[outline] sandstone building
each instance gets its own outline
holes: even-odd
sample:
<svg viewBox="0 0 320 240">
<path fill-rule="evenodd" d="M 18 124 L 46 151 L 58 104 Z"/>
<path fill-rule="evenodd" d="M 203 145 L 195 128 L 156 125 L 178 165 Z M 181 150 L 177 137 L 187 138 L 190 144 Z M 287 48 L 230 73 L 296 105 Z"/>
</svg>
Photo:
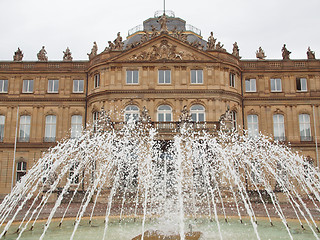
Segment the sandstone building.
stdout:
<svg viewBox="0 0 320 240">
<path fill-rule="evenodd" d="M 0 196 L 10 192 L 12 183 L 24 175 L 48 148 L 55 145 L 57 141 L 67 137 L 77 137 L 81 129 L 96 119 L 102 109 L 113 113 L 111 116 L 113 121 L 125 121 L 129 116 L 138 117 L 145 106 L 153 123 L 170 122 L 164 126 L 170 128 L 178 121 L 184 106 L 190 111 L 193 121 L 212 123 L 217 121 L 229 106 L 234 127 L 240 127 L 249 130 L 249 134 L 253 136 L 261 132 L 290 145 L 307 156 L 314 165 L 318 166 L 318 143 L 320 139 L 320 61 L 315 59 L 314 53 L 309 49 L 305 60 L 290 60 L 290 52 L 283 45 L 283 60 L 267 60 L 261 47 L 257 52 L 257 60 L 240 59 L 238 44 L 234 44 L 232 53 L 228 53 L 221 44 L 211 34 L 208 41 L 204 40 L 199 31 L 168 11 L 167 15 L 158 14 L 144 21 L 143 25 L 130 30 L 127 38 L 124 42 L 119 32 L 115 41 L 109 41 L 109 46 L 99 53 L 95 42 L 88 61 L 77 61 L 72 59 L 70 49 L 66 50 L 62 61 L 52 61 L 48 60 L 44 46 L 38 54 L 38 61 L 23 61 L 23 54 L 20 49 L 15 53 L 13 61 L 0 61 Z"/>
</svg>

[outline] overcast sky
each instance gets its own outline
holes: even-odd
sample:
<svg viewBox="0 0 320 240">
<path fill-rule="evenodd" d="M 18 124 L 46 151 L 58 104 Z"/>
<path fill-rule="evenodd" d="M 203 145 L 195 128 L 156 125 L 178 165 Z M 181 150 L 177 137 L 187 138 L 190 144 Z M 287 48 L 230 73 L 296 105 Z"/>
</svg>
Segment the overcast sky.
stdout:
<svg viewBox="0 0 320 240">
<path fill-rule="evenodd" d="M 109 40 L 113 41 L 116 37 L 117 32 L 121 32 L 123 39 L 127 37 L 128 30 L 140 24 L 149 17 L 153 17 L 155 11 L 163 9 L 163 0 L 126 0 L 120 1 L 100 0 L 0 0 L 0 61 L 11 61 L 14 52 L 20 47 L 24 54 L 24 60 L 37 60 L 36 55 L 44 44 L 49 60 L 61 60 L 65 49 L 70 47 L 74 60 L 88 60 L 87 53 L 91 51 L 93 40 L 98 43 L 98 52 L 103 51 Z M 166 0 L 166 9 L 174 11 L 176 16 L 183 19 L 188 23 L 202 30 L 202 36 L 206 41 L 212 30 L 215 37 L 224 44 L 227 51 L 231 52 L 233 43 L 237 41 L 239 46 L 242 59 L 255 59 L 255 52 L 261 46 L 264 50 L 268 59 L 281 59 L 281 48 L 286 42 L 288 50 L 292 52 L 291 59 L 306 59 L 306 52 L 309 45 L 316 54 L 316 58 L 320 58 L 320 0 L 202 0 L 198 1 L 182 0 Z"/>
</svg>

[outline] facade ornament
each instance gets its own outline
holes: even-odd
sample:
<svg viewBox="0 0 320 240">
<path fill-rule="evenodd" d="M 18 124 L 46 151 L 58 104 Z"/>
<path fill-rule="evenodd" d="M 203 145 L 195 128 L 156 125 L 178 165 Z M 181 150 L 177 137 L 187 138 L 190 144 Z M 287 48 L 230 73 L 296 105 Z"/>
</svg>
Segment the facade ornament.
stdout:
<svg viewBox="0 0 320 240">
<path fill-rule="evenodd" d="M 181 113 L 180 118 L 179 116 L 179 121 L 182 122 L 186 122 L 191 121 L 191 116 L 188 109 L 187 110 L 187 106 L 185 105 L 182 110 Z"/>
<path fill-rule="evenodd" d="M 122 41 L 122 37 L 120 36 L 120 32 L 118 32 L 117 35 L 117 37 L 114 41 L 114 49 L 117 50 L 122 50 L 123 48 L 124 43 Z"/>
<path fill-rule="evenodd" d="M 18 61 L 22 61 L 23 57 L 23 54 L 21 50 L 20 49 L 19 47 L 18 50 L 14 53 L 13 60 L 13 61 L 18 62 Z"/>
<path fill-rule="evenodd" d="M 214 50 L 215 48 L 215 44 L 217 39 L 213 37 L 213 32 L 211 32 L 211 34 L 208 39 L 207 46 L 207 50 Z"/>
<path fill-rule="evenodd" d="M 38 53 L 37 55 L 38 61 L 48 61 L 48 57 L 46 55 L 47 53 L 45 49 L 45 46 L 42 46 L 42 48 Z"/>
<path fill-rule="evenodd" d="M 140 43 L 143 43 L 148 41 L 149 39 L 149 37 L 146 31 L 145 31 L 143 35 L 141 37 Z"/>
<path fill-rule="evenodd" d="M 158 33 L 155 26 L 151 25 L 152 32 L 151 37 L 151 38 L 155 38 L 154 37 L 158 36 Z"/>
<path fill-rule="evenodd" d="M 223 48 L 224 46 L 225 45 L 220 43 L 222 42 L 218 42 L 216 46 L 216 50 L 225 51 L 227 51 Z"/>
<path fill-rule="evenodd" d="M 161 27 L 160 30 L 160 34 L 164 33 L 168 33 L 167 22 L 168 20 L 164 12 L 163 14 L 159 19 L 158 21 Z"/>
<path fill-rule="evenodd" d="M 105 51 L 111 51 L 115 49 L 115 45 L 111 42 L 113 41 L 108 41 L 109 46 L 105 48 Z"/>
<path fill-rule="evenodd" d="M 144 106 L 142 110 L 141 111 L 140 121 L 143 123 L 147 123 L 151 121 L 151 118 L 148 111 L 146 107 Z"/>
<path fill-rule="evenodd" d="M 256 52 L 256 56 L 259 60 L 263 60 L 268 56 L 265 56 L 265 53 L 261 47 L 259 47 L 259 48 Z"/>
<path fill-rule="evenodd" d="M 93 46 L 91 50 L 91 53 L 86 54 L 89 56 L 89 60 L 90 60 L 96 56 L 97 54 L 98 48 L 96 43 L 94 40 Z"/>
<path fill-rule="evenodd" d="M 290 58 L 290 56 L 291 52 L 287 50 L 286 45 L 287 44 L 284 44 L 282 50 L 282 54 L 283 60 L 289 60 Z"/>
<path fill-rule="evenodd" d="M 239 52 L 239 48 L 237 43 L 236 41 L 233 45 L 233 50 L 232 55 L 237 56 L 235 57 L 240 58 Z"/>
<path fill-rule="evenodd" d="M 72 54 L 69 48 L 67 47 L 66 51 L 63 51 L 64 55 L 63 57 L 63 61 L 72 61 L 73 59 L 71 55 Z"/>
<path fill-rule="evenodd" d="M 172 36 L 176 38 L 180 37 L 179 36 L 179 33 L 177 29 L 177 26 L 174 26 L 174 29 L 172 31 Z"/>
<path fill-rule="evenodd" d="M 309 60 L 312 59 L 310 60 L 315 59 L 315 52 L 310 49 L 310 47 L 308 47 L 307 53 L 307 57 Z"/>
</svg>

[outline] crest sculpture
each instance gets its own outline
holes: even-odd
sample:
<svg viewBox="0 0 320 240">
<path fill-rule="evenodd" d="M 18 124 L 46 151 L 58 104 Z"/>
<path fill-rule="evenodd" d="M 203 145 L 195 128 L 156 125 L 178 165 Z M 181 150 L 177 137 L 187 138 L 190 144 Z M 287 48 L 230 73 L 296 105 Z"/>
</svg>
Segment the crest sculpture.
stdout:
<svg viewBox="0 0 320 240">
<path fill-rule="evenodd" d="M 23 57 L 23 54 L 21 50 L 20 49 L 19 47 L 18 49 L 14 54 L 13 59 L 15 62 L 22 61 Z"/>
<path fill-rule="evenodd" d="M 67 47 L 66 51 L 63 51 L 64 55 L 63 57 L 63 61 L 72 61 L 73 59 L 71 55 L 71 52 L 69 48 Z"/>
<path fill-rule="evenodd" d="M 97 54 L 98 47 L 97 46 L 96 41 L 95 43 L 94 41 L 93 46 L 91 50 L 91 53 L 86 54 L 89 56 L 89 60 L 90 60 L 96 56 Z"/>
<path fill-rule="evenodd" d="M 286 48 L 286 44 L 284 44 L 282 50 L 282 54 L 283 60 L 290 60 L 290 56 L 291 52 L 287 50 L 289 49 Z"/>
<path fill-rule="evenodd" d="M 265 53 L 261 47 L 259 47 L 259 48 L 256 52 L 256 57 L 260 60 L 264 60 L 266 57 Z"/>
<path fill-rule="evenodd" d="M 46 55 L 47 53 L 45 49 L 45 46 L 42 46 L 42 48 L 38 53 L 37 55 L 38 61 L 48 61 L 48 57 Z"/>
<path fill-rule="evenodd" d="M 309 47 L 308 48 L 307 53 L 307 57 L 310 61 L 311 60 L 315 59 L 315 52 L 310 50 L 312 49 Z"/>
</svg>

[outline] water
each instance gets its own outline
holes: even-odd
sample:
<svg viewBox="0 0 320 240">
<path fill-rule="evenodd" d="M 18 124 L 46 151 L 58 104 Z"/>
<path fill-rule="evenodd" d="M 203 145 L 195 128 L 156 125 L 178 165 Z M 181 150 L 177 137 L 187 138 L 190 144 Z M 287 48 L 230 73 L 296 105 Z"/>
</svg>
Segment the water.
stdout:
<svg viewBox="0 0 320 240">
<path fill-rule="evenodd" d="M 162 141 L 158 133 L 147 123 L 132 121 L 120 127 L 112 125 L 107 119 L 102 118 L 99 124 L 83 132 L 82 136 L 76 139 L 68 139 L 61 142 L 42 157 L 0 205 L 0 238 L 11 239 L 84 239 L 90 239 L 91 234 L 94 239 L 130 239 L 150 229 L 154 229 L 167 233 L 179 234 L 182 240 L 190 229 L 202 231 L 204 239 L 230 239 L 238 236 L 250 239 L 282 239 L 301 239 L 319 239 L 318 224 L 320 214 L 319 205 L 319 172 L 308 163 L 306 159 L 286 146 L 271 142 L 268 137 L 261 135 L 255 138 L 248 138 L 246 134 L 223 130 L 212 133 L 195 130 L 194 125 L 187 122 L 180 124 L 180 130 L 171 141 Z M 97 216 L 102 217 L 101 221 L 97 223 Z M 65 217 L 72 218 L 72 225 Z M 19 229 L 17 234 L 11 233 Z M 128 222 L 128 216 L 133 220 Z"/>
</svg>

